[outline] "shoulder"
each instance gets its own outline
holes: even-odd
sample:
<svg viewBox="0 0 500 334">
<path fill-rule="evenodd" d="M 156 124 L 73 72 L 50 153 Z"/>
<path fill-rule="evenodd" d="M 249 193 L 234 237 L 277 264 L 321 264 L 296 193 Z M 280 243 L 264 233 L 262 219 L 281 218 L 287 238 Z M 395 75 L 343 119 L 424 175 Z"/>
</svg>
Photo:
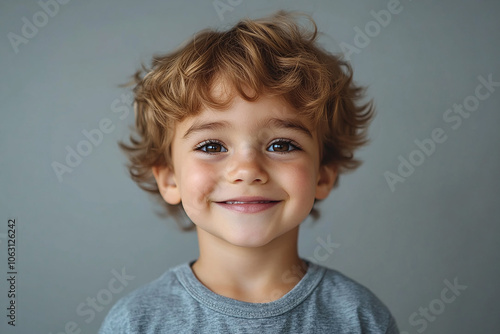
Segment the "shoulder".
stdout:
<svg viewBox="0 0 500 334">
<path fill-rule="evenodd" d="M 375 304 L 379 304 L 379 300 L 371 290 L 344 274 L 336 270 L 325 267 L 325 273 L 321 283 L 323 289 L 335 291 L 335 298 L 341 298 L 344 302 L 359 303 L 367 303 L 374 302 Z"/>
<path fill-rule="evenodd" d="M 317 297 L 325 307 L 325 308 L 334 313 L 335 317 L 346 320 L 354 325 L 359 326 L 364 332 L 371 333 L 399 333 L 397 329 L 396 323 L 391 313 L 385 304 L 369 289 L 351 278 L 336 270 L 325 267 L 325 273 L 317 289 Z"/>
<path fill-rule="evenodd" d="M 175 290 L 178 289 L 180 284 L 177 279 L 175 273 L 174 268 L 168 270 L 158 278 L 151 282 L 140 287 L 118 300 L 108 313 L 99 330 L 99 334 L 118 333 L 134 333 L 141 329 L 150 325 L 152 319 L 156 317 L 156 313 L 161 309 L 171 305 L 176 300 L 172 296 L 176 294 Z"/>
</svg>

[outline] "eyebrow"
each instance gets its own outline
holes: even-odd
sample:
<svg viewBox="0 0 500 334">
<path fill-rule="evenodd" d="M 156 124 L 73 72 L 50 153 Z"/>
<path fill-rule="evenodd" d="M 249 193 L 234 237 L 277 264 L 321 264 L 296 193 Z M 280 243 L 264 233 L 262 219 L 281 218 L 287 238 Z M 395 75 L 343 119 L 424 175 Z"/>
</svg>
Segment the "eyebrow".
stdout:
<svg viewBox="0 0 500 334">
<path fill-rule="evenodd" d="M 266 128 L 273 127 L 285 129 L 292 129 L 301 132 L 311 138 L 313 137 L 310 131 L 301 121 L 294 119 L 289 119 L 269 118 L 258 124 L 257 128 Z M 214 131 L 219 130 L 223 128 L 231 127 L 230 123 L 226 121 L 222 121 L 218 122 L 212 122 L 206 123 L 198 122 L 194 122 L 184 134 L 182 138 L 185 139 L 194 133 L 204 131 Z"/>
<path fill-rule="evenodd" d="M 212 122 L 206 123 L 194 122 L 184 134 L 182 138 L 185 139 L 187 138 L 194 133 L 209 130 L 214 131 L 219 130 L 223 128 L 230 127 L 230 126 L 229 122 L 223 121 L 219 122 Z"/>
<path fill-rule="evenodd" d="M 312 138 L 312 135 L 309 129 L 300 121 L 296 119 L 287 119 L 271 118 L 267 120 L 262 124 L 262 127 L 275 127 L 280 128 L 297 130 L 297 131 L 301 132 L 311 138 Z"/>
</svg>

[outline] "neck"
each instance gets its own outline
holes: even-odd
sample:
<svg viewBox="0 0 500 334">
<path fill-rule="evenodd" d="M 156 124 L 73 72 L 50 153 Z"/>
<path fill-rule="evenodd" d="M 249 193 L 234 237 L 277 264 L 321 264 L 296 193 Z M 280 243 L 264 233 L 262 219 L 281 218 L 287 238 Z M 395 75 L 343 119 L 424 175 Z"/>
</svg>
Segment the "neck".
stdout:
<svg viewBox="0 0 500 334">
<path fill-rule="evenodd" d="M 297 247 L 299 226 L 262 247 L 242 247 L 231 244 L 212 235 L 198 228 L 198 236 L 200 255 L 198 259 L 192 266 L 192 270 L 200 282 L 215 293 L 234 299 L 250 302 L 269 302 L 280 298 L 294 287 L 300 280 L 307 270 L 307 265 L 299 258 Z"/>
</svg>

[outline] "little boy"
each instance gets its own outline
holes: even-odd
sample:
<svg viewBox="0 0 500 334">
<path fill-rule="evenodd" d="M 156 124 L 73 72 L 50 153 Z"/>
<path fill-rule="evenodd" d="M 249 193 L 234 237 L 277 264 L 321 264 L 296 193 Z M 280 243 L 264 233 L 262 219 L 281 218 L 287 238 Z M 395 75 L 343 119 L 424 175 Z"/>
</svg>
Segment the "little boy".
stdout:
<svg viewBox="0 0 500 334">
<path fill-rule="evenodd" d="M 119 300 L 109 313 L 100 330 L 101 334 L 118 333 L 399 333 L 396 324 L 387 308 L 369 290 L 338 272 L 300 258 L 297 249 L 299 226 L 312 211 L 315 201 L 325 199 L 336 185 L 339 174 L 356 168 L 360 163 L 352 157 L 354 150 L 366 142 L 366 130 L 373 113 L 372 103 L 358 105 L 363 89 L 352 82 L 352 70 L 349 64 L 319 47 L 316 42 L 317 30 L 312 20 L 313 30 L 307 30 L 296 21 L 295 14 L 281 11 L 268 18 L 257 20 L 243 20 L 227 31 L 202 31 L 181 48 L 167 55 L 154 58 L 151 69 L 142 78 L 140 71 L 135 75 L 136 138 L 131 137 L 131 145 L 121 144 L 130 157 L 130 175 L 144 189 L 161 198 L 169 213 L 177 217 L 184 210 L 197 232 L 200 252 L 197 259 L 170 269 L 159 278 Z"/>
</svg>

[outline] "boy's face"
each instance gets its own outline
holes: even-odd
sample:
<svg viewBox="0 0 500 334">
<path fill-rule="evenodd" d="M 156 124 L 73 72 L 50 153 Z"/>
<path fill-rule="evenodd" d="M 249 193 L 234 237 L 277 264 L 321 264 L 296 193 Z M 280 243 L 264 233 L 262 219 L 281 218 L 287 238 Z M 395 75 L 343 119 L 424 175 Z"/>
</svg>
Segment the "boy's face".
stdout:
<svg viewBox="0 0 500 334">
<path fill-rule="evenodd" d="M 187 118 L 177 124 L 172 145 L 173 169 L 154 167 L 153 171 L 162 195 L 169 204 L 177 204 L 181 201 L 185 211 L 197 228 L 231 244 L 246 247 L 258 247 L 268 244 L 277 238 L 296 229 L 308 215 L 316 198 L 323 199 L 328 196 L 336 177 L 336 169 L 332 166 L 320 166 L 317 133 L 310 125 L 278 97 L 261 96 L 256 102 L 248 102 L 237 96 L 228 110 L 220 111 L 204 109 L 198 115 Z"/>
</svg>

